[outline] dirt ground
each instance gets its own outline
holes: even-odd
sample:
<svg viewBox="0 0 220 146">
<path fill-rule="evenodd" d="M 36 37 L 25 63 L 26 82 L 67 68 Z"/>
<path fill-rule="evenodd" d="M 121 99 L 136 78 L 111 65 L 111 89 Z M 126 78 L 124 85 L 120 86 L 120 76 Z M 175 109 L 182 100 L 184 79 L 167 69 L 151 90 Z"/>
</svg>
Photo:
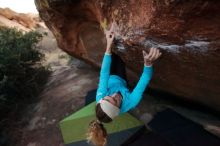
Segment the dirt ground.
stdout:
<svg viewBox="0 0 220 146">
<path fill-rule="evenodd" d="M 45 89 L 43 93 L 40 98 L 41 98 L 40 102 L 30 106 L 31 111 L 28 111 L 31 116 L 29 123 L 23 128 L 23 135 L 20 142 L 19 146 L 62 146 L 63 144 L 58 125 L 59 121 L 68 115 L 76 111 L 84 106 L 84 99 L 86 92 L 95 88 L 97 84 L 98 74 L 89 67 L 85 65 L 85 66 L 79 68 L 75 66 L 73 67 L 66 66 L 58 68 L 52 75 L 50 81 L 47 85 L 49 88 Z"/>
</svg>

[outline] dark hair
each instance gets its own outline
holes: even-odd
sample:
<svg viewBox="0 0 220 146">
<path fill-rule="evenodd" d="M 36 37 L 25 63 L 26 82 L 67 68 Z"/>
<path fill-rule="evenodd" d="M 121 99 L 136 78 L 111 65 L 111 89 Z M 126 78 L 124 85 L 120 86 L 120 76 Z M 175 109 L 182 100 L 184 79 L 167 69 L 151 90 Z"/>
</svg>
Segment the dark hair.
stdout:
<svg viewBox="0 0 220 146">
<path fill-rule="evenodd" d="M 96 116 L 99 121 L 104 123 L 108 123 L 112 121 L 112 120 L 101 108 L 100 104 L 99 102 L 96 106 L 95 112 L 96 110 Z"/>
</svg>

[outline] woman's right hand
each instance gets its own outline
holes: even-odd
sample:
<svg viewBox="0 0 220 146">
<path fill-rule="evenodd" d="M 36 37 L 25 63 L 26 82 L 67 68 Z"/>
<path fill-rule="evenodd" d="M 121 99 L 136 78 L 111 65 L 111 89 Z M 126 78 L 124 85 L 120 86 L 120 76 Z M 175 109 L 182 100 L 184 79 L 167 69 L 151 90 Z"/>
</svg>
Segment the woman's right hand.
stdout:
<svg viewBox="0 0 220 146">
<path fill-rule="evenodd" d="M 158 50 L 160 49 L 154 48 L 150 48 L 150 49 L 149 53 L 147 53 L 143 50 L 144 63 L 146 66 L 150 66 L 154 64 L 153 63 L 161 56 L 162 53 Z"/>
<path fill-rule="evenodd" d="M 114 39 L 114 27 L 115 23 L 113 22 L 111 26 L 110 30 L 105 30 L 106 38 L 107 42 L 106 53 L 112 54 L 111 53 L 111 46 Z"/>
</svg>

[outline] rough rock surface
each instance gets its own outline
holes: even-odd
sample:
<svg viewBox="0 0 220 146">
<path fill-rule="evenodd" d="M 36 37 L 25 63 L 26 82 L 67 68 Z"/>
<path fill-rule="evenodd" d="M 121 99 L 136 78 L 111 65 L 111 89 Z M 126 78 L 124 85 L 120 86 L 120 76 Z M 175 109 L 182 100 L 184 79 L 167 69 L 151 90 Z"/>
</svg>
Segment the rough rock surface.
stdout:
<svg viewBox="0 0 220 146">
<path fill-rule="evenodd" d="M 149 47 L 154 46 L 158 47 L 162 50 L 163 55 L 159 62 L 154 66 L 154 76 L 151 82 L 150 87 L 157 90 L 171 93 L 189 101 L 194 101 L 201 103 L 214 109 L 220 112 L 220 62 L 220 8 L 220 1 L 214 0 L 163 0 L 159 1 L 153 0 L 83 0 L 35 0 L 36 5 L 41 17 L 56 37 L 59 47 L 71 55 L 84 60 L 89 63 L 95 66 L 99 66 L 101 62 L 106 43 L 103 33 L 103 28 L 105 28 L 114 20 L 117 24 L 116 31 L 117 33 L 115 43 L 114 52 L 120 55 L 130 70 L 138 76 L 141 72 L 143 67 L 143 61 L 141 53 L 143 49 L 148 50 Z"/>
<path fill-rule="evenodd" d="M 45 26 L 44 25 L 39 18 L 40 17 L 36 14 L 28 13 L 18 13 L 14 11 L 9 8 L 0 8 L 0 26 L 10 27 L 14 28 L 14 27 L 24 31 L 28 31 L 33 30 L 38 27 L 43 26 Z"/>
</svg>

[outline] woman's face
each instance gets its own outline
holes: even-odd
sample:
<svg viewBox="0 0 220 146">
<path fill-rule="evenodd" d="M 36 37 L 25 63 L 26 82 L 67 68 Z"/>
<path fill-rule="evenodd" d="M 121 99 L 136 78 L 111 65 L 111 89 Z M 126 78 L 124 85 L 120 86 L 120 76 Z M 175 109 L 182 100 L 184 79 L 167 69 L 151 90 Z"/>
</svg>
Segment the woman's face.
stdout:
<svg viewBox="0 0 220 146">
<path fill-rule="evenodd" d="M 108 96 L 106 96 L 102 99 L 105 100 L 118 107 L 120 107 L 121 101 L 122 98 L 120 94 L 116 93 L 112 94 L 114 95 Z"/>
</svg>

